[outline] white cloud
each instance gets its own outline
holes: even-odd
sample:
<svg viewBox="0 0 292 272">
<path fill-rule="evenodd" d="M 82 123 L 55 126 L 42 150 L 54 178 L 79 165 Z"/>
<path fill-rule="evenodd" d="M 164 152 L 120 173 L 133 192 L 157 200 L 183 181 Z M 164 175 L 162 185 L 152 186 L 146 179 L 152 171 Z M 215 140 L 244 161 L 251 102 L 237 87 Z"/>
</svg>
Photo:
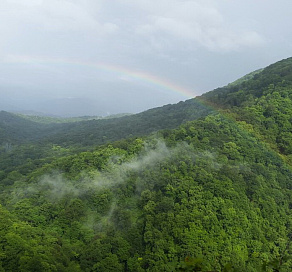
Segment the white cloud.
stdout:
<svg viewBox="0 0 292 272">
<path fill-rule="evenodd" d="M 89 6 L 84 4 L 83 1 L 55 0 L 6 0 L 0 10 L 0 15 L 2 19 L 0 19 L 3 23 L 1 28 L 12 31 L 16 27 L 25 26 L 32 29 L 33 32 L 36 29 L 42 29 L 46 31 L 71 31 L 94 30 L 105 32 L 111 32 L 117 28 L 115 25 L 108 22 L 100 23 L 93 13 Z"/>
<path fill-rule="evenodd" d="M 1 0 L 0 9 L 0 56 L 11 54 L 21 55 L 30 54 L 53 56 L 61 56 L 67 54 L 82 55 L 84 51 L 89 52 L 98 47 L 97 43 L 91 46 L 87 43 L 93 41 L 96 43 L 105 40 L 119 30 L 119 26 L 113 22 L 102 17 L 101 5 L 89 0 L 6 0 Z"/>
<path fill-rule="evenodd" d="M 98 22 L 85 10 L 79 6 L 75 4 L 68 1 L 61 1 L 51 0 L 49 1 L 45 1 L 42 5 L 40 11 L 36 16 L 32 21 L 41 25 L 46 29 L 51 30 L 79 30 L 91 28 L 93 29 L 99 26 Z"/>
<path fill-rule="evenodd" d="M 43 3 L 43 0 L 7 0 L 5 1 L 9 4 L 12 4 L 20 6 L 26 6 L 30 7 L 39 6 Z"/>
<path fill-rule="evenodd" d="M 128 50 L 127 53 L 133 51 L 135 47 L 145 52 L 153 49 L 160 52 L 169 50 L 192 50 L 198 48 L 203 48 L 213 51 L 230 51 L 256 47 L 264 43 L 262 36 L 253 29 L 240 29 L 232 22 L 228 21 L 216 6 L 216 2 L 212 0 L 138 0 L 114 0 L 110 2 L 102 0 L 97 1 L 87 0 L 1 0 L 4 1 L 0 9 L 0 53 L 2 47 L 13 48 L 15 43 L 23 43 L 23 48 L 36 47 L 39 43 L 41 48 L 46 47 L 46 40 L 55 41 L 53 49 L 59 46 L 63 47 L 66 42 L 70 43 L 71 32 L 78 33 L 84 36 L 99 39 L 94 46 L 106 51 L 107 47 L 117 51 Z M 58 33 L 62 34 L 63 45 L 57 45 Z M 108 33 L 111 40 L 107 40 Z M 37 38 L 43 35 L 42 40 Z M 77 36 L 73 39 L 77 41 Z"/>
<path fill-rule="evenodd" d="M 214 1 L 178 1 L 180 0 L 160 1 L 157 6 L 154 2 L 150 0 L 147 5 L 144 0 L 139 4 L 129 1 L 134 5 L 142 9 L 147 10 L 147 21 L 143 24 L 137 25 L 136 32 L 147 37 L 150 41 L 153 36 L 158 40 L 164 41 L 164 43 L 171 43 L 176 44 L 177 40 L 183 40 L 188 46 L 188 42 L 195 46 L 201 46 L 213 51 L 225 51 L 236 50 L 247 47 L 256 47 L 262 45 L 265 40 L 256 31 L 250 30 L 239 30 L 232 26 L 232 22 L 226 21 L 223 16 L 216 7 Z"/>
<path fill-rule="evenodd" d="M 197 90 L 206 91 L 224 85 L 249 72 L 291 55 L 291 24 L 289 8 L 292 2 L 287 0 L 272 1 L 266 0 L 264 10 L 262 1 L 242 0 L 111 0 L 0 0 L 0 74 L 5 80 L 5 86 L 14 85 L 16 81 L 28 90 L 32 84 L 50 95 L 70 96 L 71 91 L 93 96 L 93 93 L 107 93 L 122 92 L 129 93 L 128 88 L 134 93 L 141 92 L 141 100 L 146 105 L 149 94 L 149 87 L 126 77 L 119 78 L 90 67 L 78 66 L 71 64 L 61 65 L 51 60 L 74 60 L 82 62 L 94 62 L 109 63 L 134 70 L 144 71 L 168 79 L 180 85 Z M 133 98 L 132 94 L 124 99 L 129 101 Z M 152 97 L 153 102 L 158 97 Z"/>
<path fill-rule="evenodd" d="M 263 44 L 265 42 L 264 40 L 257 32 L 253 31 L 249 31 L 244 33 L 243 34 L 240 39 L 240 43 L 246 46 L 251 47 L 257 46 Z"/>
</svg>

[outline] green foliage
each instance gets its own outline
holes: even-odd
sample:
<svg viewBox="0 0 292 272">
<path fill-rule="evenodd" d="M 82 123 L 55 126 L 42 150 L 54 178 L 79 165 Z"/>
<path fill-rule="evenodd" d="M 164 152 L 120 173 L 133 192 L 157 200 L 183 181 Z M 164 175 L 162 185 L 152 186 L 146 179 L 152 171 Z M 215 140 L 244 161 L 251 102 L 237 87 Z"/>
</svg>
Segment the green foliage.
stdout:
<svg viewBox="0 0 292 272">
<path fill-rule="evenodd" d="M 254 74 L 248 79 L 227 86 L 204 95 L 202 99 L 219 107 L 230 108 L 227 112 L 230 115 L 243 125 L 250 125 L 249 129 L 262 141 L 264 141 L 275 150 L 285 156 L 288 162 L 292 163 L 292 132 L 292 95 L 291 91 L 292 87 L 292 57 L 274 64 Z"/>
<path fill-rule="evenodd" d="M 0 135 L 5 141 L 0 149 L 0 175 L 1 185 L 0 200 L 3 205 L 0 209 L 0 271 L 206 271 L 275 271 L 287 272 L 292 270 L 291 245 L 292 170 L 291 166 L 292 150 L 292 135 L 291 58 L 249 76 L 225 88 L 207 94 L 203 99 L 219 108 L 221 113 L 215 113 L 202 105 L 198 105 L 198 100 L 190 100 L 173 106 L 169 105 L 140 114 L 109 120 L 95 120 L 59 125 L 36 125 L 26 120 L 24 124 L 14 116 L 2 112 L 3 119 L 11 118 L 13 125 L 4 122 L 0 123 Z M 26 125 L 28 130 L 20 130 Z"/>
</svg>

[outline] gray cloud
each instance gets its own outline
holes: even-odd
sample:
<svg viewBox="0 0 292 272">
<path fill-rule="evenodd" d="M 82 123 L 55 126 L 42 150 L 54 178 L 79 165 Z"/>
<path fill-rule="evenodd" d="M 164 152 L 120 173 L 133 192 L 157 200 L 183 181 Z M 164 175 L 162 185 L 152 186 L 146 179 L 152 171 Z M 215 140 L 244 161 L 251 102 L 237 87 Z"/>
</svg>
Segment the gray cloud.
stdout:
<svg viewBox="0 0 292 272">
<path fill-rule="evenodd" d="M 195 46 L 202 46 L 213 51 L 225 51 L 238 49 L 242 47 L 253 47 L 260 46 L 264 43 L 264 39 L 260 34 L 255 31 L 240 31 L 227 27 L 228 22 L 225 21 L 223 16 L 215 6 L 213 1 L 183 1 L 174 0 L 170 1 L 160 1 L 160 4 L 156 5 L 156 1 L 148 1 L 147 4 L 143 1 L 135 4 L 148 12 L 145 18 L 148 23 L 138 25 L 136 30 L 138 34 L 147 35 L 151 38 L 154 35 L 161 38 L 166 43 L 170 42 L 174 39 L 182 40 L 186 43 L 190 42 Z"/>
<path fill-rule="evenodd" d="M 198 95 L 206 91 L 226 84 L 251 71 L 265 66 L 273 62 L 290 56 L 292 44 L 291 35 L 292 24 L 289 11 L 292 5 L 288 0 L 272 1 L 260 1 L 170 0 L 114 0 L 110 1 L 76 0 L 2 0 L 0 6 L 0 94 L 9 96 L 8 90 L 14 89 L 14 95 L 24 96 L 29 93 L 35 93 L 30 99 L 30 106 L 34 97 L 45 100 L 49 97 L 53 99 L 71 96 L 92 99 L 110 100 L 109 94 L 112 98 L 112 86 L 117 86 L 116 92 L 124 92 L 124 99 L 129 104 L 132 98 L 126 94 L 136 88 L 136 96 L 140 96 L 140 101 L 135 101 L 137 111 L 168 103 L 174 103 L 188 98 L 174 90 L 165 95 L 166 89 L 136 80 L 124 71 L 114 73 L 93 67 L 78 65 L 77 62 L 105 63 L 122 67 L 126 70 L 144 72 L 169 81 L 176 85 L 193 90 L 193 96 Z M 74 60 L 76 64 L 64 61 L 49 61 L 58 59 Z M 156 103 L 146 103 L 151 96 L 153 100 L 157 94 Z M 35 61 L 40 58 L 45 61 Z"/>
</svg>

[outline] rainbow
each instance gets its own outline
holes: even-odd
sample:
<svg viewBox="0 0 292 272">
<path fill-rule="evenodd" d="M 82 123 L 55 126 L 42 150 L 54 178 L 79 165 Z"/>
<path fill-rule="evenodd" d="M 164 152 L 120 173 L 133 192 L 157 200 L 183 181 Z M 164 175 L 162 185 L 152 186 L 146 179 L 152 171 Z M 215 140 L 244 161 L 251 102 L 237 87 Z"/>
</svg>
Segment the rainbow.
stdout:
<svg viewBox="0 0 292 272">
<path fill-rule="evenodd" d="M 179 85 L 171 81 L 143 71 L 136 71 L 122 66 L 116 65 L 100 62 L 95 63 L 95 62 L 86 61 L 74 59 L 56 58 L 41 57 L 29 56 L 10 56 L 9 61 L 11 63 L 36 64 L 61 64 L 87 67 L 97 69 L 108 72 L 122 75 L 138 80 L 145 82 L 149 85 L 156 86 L 160 88 L 174 92 L 185 97 L 186 99 L 195 97 L 196 93 L 195 91 Z"/>
</svg>

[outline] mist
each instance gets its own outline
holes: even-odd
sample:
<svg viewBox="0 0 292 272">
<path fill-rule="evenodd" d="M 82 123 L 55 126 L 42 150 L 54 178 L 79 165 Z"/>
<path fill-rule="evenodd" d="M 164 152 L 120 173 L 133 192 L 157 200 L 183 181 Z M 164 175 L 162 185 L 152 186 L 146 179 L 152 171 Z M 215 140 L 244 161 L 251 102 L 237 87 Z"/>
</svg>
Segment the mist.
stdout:
<svg viewBox="0 0 292 272">
<path fill-rule="evenodd" d="M 91 169 L 90 171 L 83 171 L 77 174 L 76 178 L 68 178 L 67 173 L 63 173 L 58 169 L 51 170 L 46 174 L 30 183 L 19 181 L 18 185 L 11 195 L 11 203 L 18 205 L 27 199 L 34 199 L 34 196 L 41 196 L 41 202 L 45 201 L 60 209 L 65 209 L 78 199 L 82 200 L 90 208 L 85 211 L 82 220 L 85 228 L 93 229 L 101 231 L 107 229 L 109 225 L 113 225 L 117 224 L 116 213 L 121 210 L 119 196 L 119 191 L 130 190 L 127 202 L 133 212 L 133 207 L 137 206 L 143 192 L 155 190 L 161 183 L 164 178 L 163 175 L 154 176 L 150 173 L 163 173 L 169 171 L 184 171 L 183 169 L 189 165 L 196 165 L 200 166 L 208 161 L 208 167 L 214 171 L 219 171 L 223 165 L 217 161 L 216 155 L 208 151 L 200 152 L 196 151 L 193 146 L 184 142 L 180 143 L 173 147 L 168 147 L 166 143 L 160 139 L 153 139 L 144 143 L 143 148 L 137 155 L 131 156 L 114 155 L 110 157 L 104 170 Z M 126 212 L 128 208 L 124 207 L 122 210 Z"/>
</svg>

